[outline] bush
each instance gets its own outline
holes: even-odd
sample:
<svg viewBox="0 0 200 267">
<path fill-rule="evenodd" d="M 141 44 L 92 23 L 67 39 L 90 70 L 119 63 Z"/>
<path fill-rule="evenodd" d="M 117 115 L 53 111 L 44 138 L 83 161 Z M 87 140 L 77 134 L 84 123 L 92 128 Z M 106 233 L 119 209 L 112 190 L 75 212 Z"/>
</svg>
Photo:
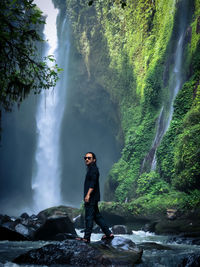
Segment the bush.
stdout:
<svg viewBox="0 0 200 267">
<path fill-rule="evenodd" d="M 161 180 L 159 174 L 153 171 L 149 172 L 151 173 L 143 173 L 137 181 L 137 185 L 138 185 L 136 192 L 140 195 L 148 194 L 153 195 L 157 195 L 170 192 L 169 191 L 169 186 L 165 181 Z"/>
</svg>

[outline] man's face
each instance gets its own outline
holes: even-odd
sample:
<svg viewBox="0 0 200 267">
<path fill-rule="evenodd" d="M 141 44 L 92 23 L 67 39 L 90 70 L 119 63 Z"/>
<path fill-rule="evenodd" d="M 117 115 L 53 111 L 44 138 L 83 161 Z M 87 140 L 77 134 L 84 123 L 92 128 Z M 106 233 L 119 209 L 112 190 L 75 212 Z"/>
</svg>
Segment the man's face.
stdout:
<svg viewBox="0 0 200 267">
<path fill-rule="evenodd" d="M 85 159 L 85 163 L 87 166 L 96 161 L 96 159 L 94 159 L 91 153 L 87 153 L 84 158 Z"/>
</svg>

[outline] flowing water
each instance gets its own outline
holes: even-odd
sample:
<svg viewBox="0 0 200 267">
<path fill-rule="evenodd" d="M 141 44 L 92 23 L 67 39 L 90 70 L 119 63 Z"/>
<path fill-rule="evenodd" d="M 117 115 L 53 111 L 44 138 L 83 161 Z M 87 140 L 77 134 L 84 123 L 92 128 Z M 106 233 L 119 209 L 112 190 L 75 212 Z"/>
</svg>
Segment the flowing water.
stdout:
<svg viewBox="0 0 200 267">
<path fill-rule="evenodd" d="M 160 143 L 164 135 L 168 129 L 170 125 L 171 119 L 172 121 L 173 111 L 173 107 L 174 101 L 180 89 L 183 82 L 182 73 L 182 69 L 183 49 L 183 35 L 184 35 L 183 31 L 181 31 L 180 36 L 178 40 L 177 46 L 175 54 L 175 64 L 173 69 L 171 83 L 170 81 L 169 88 L 169 95 L 170 101 L 169 99 L 170 106 L 165 109 L 165 113 L 169 114 L 168 115 L 166 120 L 164 119 L 164 115 L 162 120 L 159 119 L 157 129 L 156 136 L 153 145 L 154 149 L 155 148 L 152 162 L 151 166 L 151 170 L 155 170 L 156 168 L 156 150 Z M 161 113 L 162 114 L 163 112 L 163 108 L 162 106 Z M 162 117 L 160 114 L 159 118 Z"/>
<path fill-rule="evenodd" d="M 60 37 L 58 41 L 57 37 L 56 24 L 56 19 L 58 12 L 54 7 L 51 0 L 46 1 L 37 0 L 36 3 L 45 14 L 48 13 L 45 26 L 44 33 L 48 41 L 49 47 L 46 49 L 45 54 L 54 55 L 57 63 L 63 70 L 60 76 L 60 79 L 55 88 L 53 88 L 47 91 L 43 91 L 41 95 L 36 116 L 37 132 L 38 139 L 35 154 L 35 161 L 32 180 L 32 187 L 34 194 L 34 212 L 53 206 L 62 204 L 60 185 L 61 181 L 60 150 L 60 133 L 66 99 L 66 92 L 68 61 L 69 47 L 69 33 L 66 19 L 64 19 L 62 23 Z"/>
<path fill-rule="evenodd" d="M 191 245 L 189 239 L 181 243 L 179 243 L 169 240 L 173 240 L 172 237 L 166 236 L 156 235 L 153 233 L 141 231 L 132 231 L 132 235 L 120 235 L 131 240 L 138 246 L 142 246 L 143 243 L 150 244 L 149 249 L 147 244 L 143 251 L 142 262 L 136 265 L 142 267 L 158 267 L 165 266 L 169 267 L 186 266 L 199 266 L 197 265 L 190 265 L 189 263 L 186 265 L 180 265 L 185 257 L 189 257 L 193 258 L 195 254 L 200 256 L 200 245 Z M 16 257 L 28 251 L 28 250 L 35 249 L 54 242 L 46 242 L 42 241 L 32 242 L 29 241 L 17 242 L 0 241 L 0 266 L 4 267 L 33 266 L 38 266 L 36 265 L 20 265 L 12 263 L 12 260 Z M 92 234 L 92 241 L 97 241 L 101 239 L 102 234 Z M 162 249 L 158 249 L 153 246 L 152 243 L 160 245 L 164 245 Z M 84 235 L 78 231 L 77 232 L 80 236 Z M 53 266 L 59 266 L 58 264 Z"/>
<path fill-rule="evenodd" d="M 187 15 L 189 12 L 187 9 L 188 0 L 182 0 L 180 8 L 181 12 L 180 17 L 178 21 L 179 25 L 177 32 L 177 36 L 178 36 L 177 40 L 176 49 L 174 53 L 174 65 L 170 74 L 170 79 L 168 87 L 168 97 L 165 97 L 165 101 L 162 106 L 160 112 L 159 116 L 157 120 L 156 134 L 151 148 L 149 152 L 144 159 L 141 168 L 141 172 L 146 171 L 145 166 L 148 169 L 150 165 L 150 170 L 156 170 L 156 151 L 162 139 L 169 127 L 172 119 L 174 108 L 173 110 L 174 101 L 184 81 L 184 78 L 182 74 L 183 62 L 183 51 L 184 47 L 183 45 L 184 37 L 187 27 Z"/>
</svg>

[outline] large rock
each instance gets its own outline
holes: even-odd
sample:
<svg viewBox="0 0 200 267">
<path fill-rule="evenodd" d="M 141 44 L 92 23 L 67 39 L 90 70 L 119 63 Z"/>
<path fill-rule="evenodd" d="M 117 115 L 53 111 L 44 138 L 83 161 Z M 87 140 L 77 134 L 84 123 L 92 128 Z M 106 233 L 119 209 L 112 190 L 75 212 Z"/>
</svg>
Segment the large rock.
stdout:
<svg viewBox="0 0 200 267">
<path fill-rule="evenodd" d="M 179 267 L 185 267 L 183 266 L 192 267 L 199 267 L 200 265 L 200 254 L 189 254 L 191 255 L 186 255 L 185 257 L 179 265 Z"/>
<path fill-rule="evenodd" d="M 35 232 L 34 237 L 35 240 L 58 240 L 57 234 L 70 234 L 75 236 L 77 235 L 73 224 L 69 218 L 70 217 L 64 216 L 66 217 L 55 216 L 47 219 L 43 225 Z M 64 240 L 66 236 L 63 236 Z"/>
<path fill-rule="evenodd" d="M 62 206 L 57 206 L 46 209 L 38 213 L 37 217 L 44 221 L 45 220 L 51 217 L 57 216 L 64 217 L 66 216 L 70 218 L 71 221 L 74 221 L 72 220 L 80 214 L 79 209 L 71 207 L 60 205 Z"/>
<path fill-rule="evenodd" d="M 26 264 L 48 265 L 57 264 L 66 264 L 74 266 L 133 266 L 135 263 L 140 261 L 142 256 L 142 250 L 137 248 L 133 242 L 124 238 L 119 237 L 115 237 L 112 241 L 108 242 L 101 241 L 89 244 L 85 244 L 84 242 L 73 240 L 68 240 L 55 244 L 47 245 L 41 248 L 32 250 L 18 257 L 14 261 L 15 263 Z"/>
<path fill-rule="evenodd" d="M 171 247 L 166 245 L 159 244 L 154 242 L 143 242 L 139 244 L 138 247 L 145 250 L 171 250 Z"/>
<path fill-rule="evenodd" d="M 23 241 L 28 240 L 28 238 L 21 234 L 6 227 L 0 226 L 0 240 L 3 241 L 1 240 L 16 241 Z"/>
<path fill-rule="evenodd" d="M 114 225 L 112 228 L 113 235 L 114 234 L 128 234 L 128 231 L 126 226 L 124 225 Z"/>
<path fill-rule="evenodd" d="M 190 236 L 196 237 L 200 236 L 200 220 L 195 220 L 187 218 L 179 219 L 177 219 L 172 221 L 170 220 L 163 220 L 157 223 L 155 227 L 155 233 L 158 234 L 181 234 L 179 233 L 185 234 L 183 233 L 187 234 L 188 238 Z"/>
<path fill-rule="evenodd" d="M 76 213 L 77 215 L 77 209 L 72 208 L 63 206 L 59 206 L 44 210 L 37 215 L 33 215 L 29 216 L 27 213 L 23 213 L 20 217 L 12 217 L 5 215 L 0 215 L 0 240 L 10 240 L 14 241 L 25 240 L 63 240 L 67 238 L 74 238 L 76 235 L 75 229 L 71 220 Z M 66 213 L 69 212 L 70 216 Z"/>
<path fill-rule="evenodd" d="M 175 235 L 182 234 L 186 235 L 189 237 L 196 237 L 200 236 L 200 207 L 193 210 L 183 211 L 185 210 L 178 210 L 169 208 L 161 212 L 155 211 L 155 213 L 151 212 L 152 213 L 135 214 L 129 210 L 129 202 L 126 206 L 126 203 L 102 202 L 100 205 L 100 211 L 105 218 L 110 227 L 117 224 L 122 224 L 127 227 L 128 231 L 133 230 L 142 230 L 154 232 L 157 234 L 171 234 Z"/>
</svg>

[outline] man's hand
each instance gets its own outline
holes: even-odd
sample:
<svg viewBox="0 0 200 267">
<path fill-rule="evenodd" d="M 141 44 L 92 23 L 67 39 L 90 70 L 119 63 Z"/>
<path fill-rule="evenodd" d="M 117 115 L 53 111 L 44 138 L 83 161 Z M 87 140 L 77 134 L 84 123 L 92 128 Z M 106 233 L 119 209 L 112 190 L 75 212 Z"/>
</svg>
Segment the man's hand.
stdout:
<svg viewBox="0 0 200 267">
<path fill-rule="evenodd" d="M 87 194 L 84 200 L 86 201 L 84 202 L 87 202 L 88 204 L 90 196 L 90 195 Z"/>
<path fill-rule="evenodd" d="M 91 192 L 92 194 L 93 188 L 89 188 L 89 189 L 86 196 L 85 195 L 85 200 L 84 198 L 85 202 L 87 202 L 88 204 L 90 197 Z"/>
</svg>

